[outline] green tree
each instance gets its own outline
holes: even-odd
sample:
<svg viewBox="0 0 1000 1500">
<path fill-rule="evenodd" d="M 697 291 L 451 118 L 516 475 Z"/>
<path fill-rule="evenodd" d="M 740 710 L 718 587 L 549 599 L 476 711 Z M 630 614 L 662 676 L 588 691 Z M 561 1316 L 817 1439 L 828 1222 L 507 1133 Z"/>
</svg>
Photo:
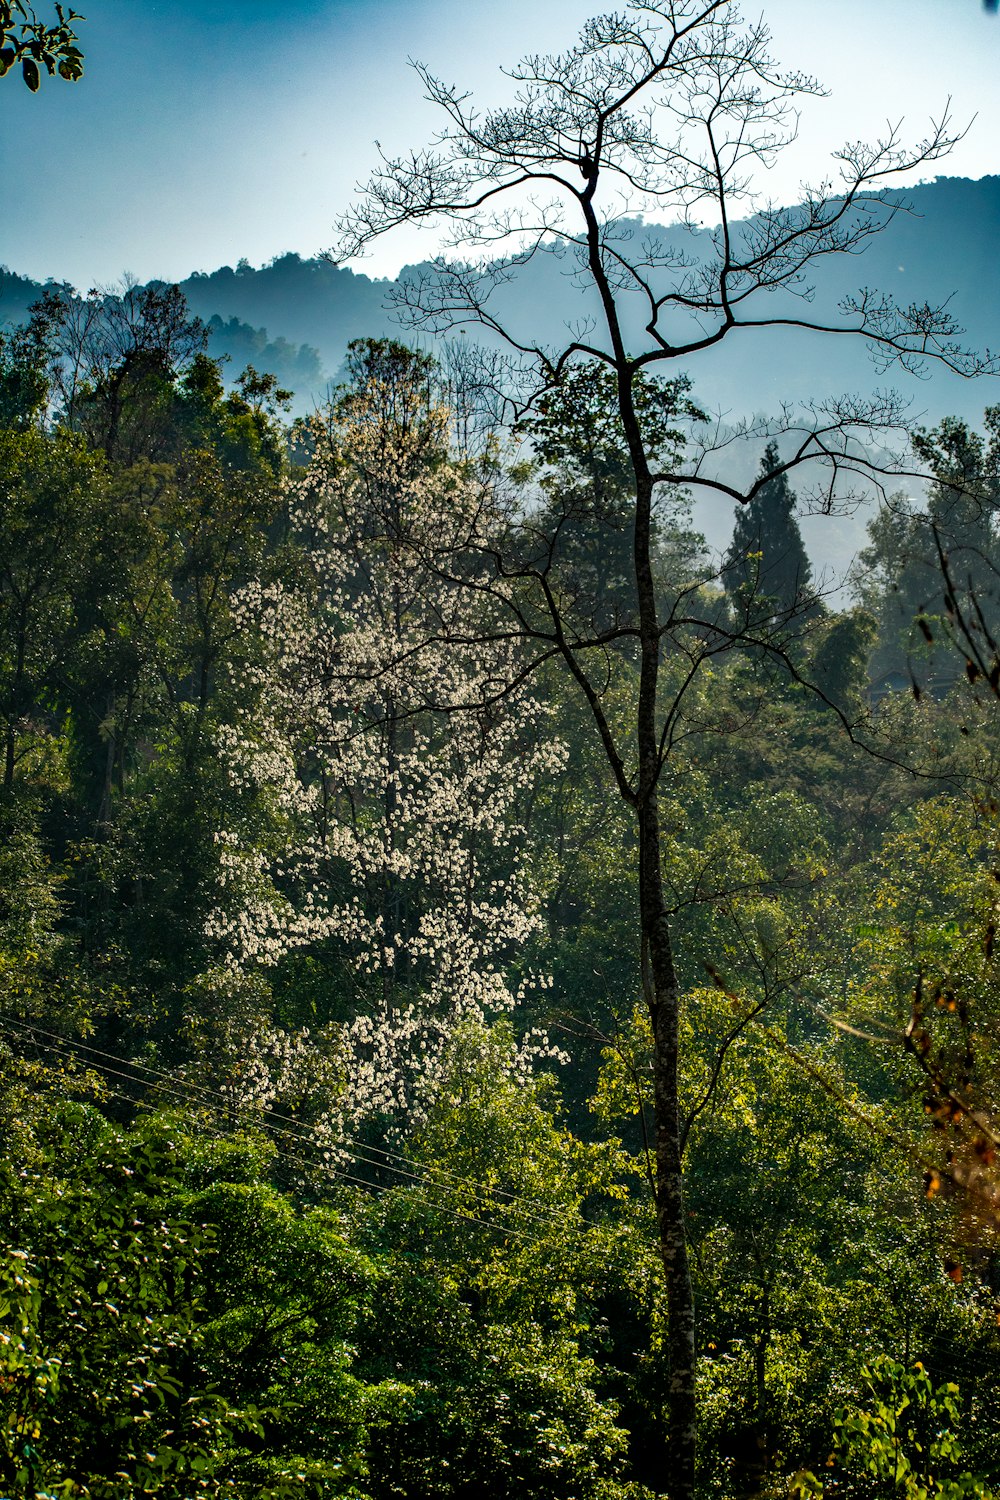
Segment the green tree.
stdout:
<svg viewBox="0 0 1000 1500">
<path fill-rule="evenodd" d="M 156 281 L 145 285 L 127 277 L 118 288 L 95 288 L 83 299 L 70 294 L 61 297 L 61 315 L 56 335 L 55 389 L 61 423 L 84 436 L 91 447 L 102 450 L 108 460 L 127 465 L 144 457 L 155 460 L 170 457 L 175 446 L 174 413 L 177 383 L 207 343 L 207 330 L 200 320 L 192 315 L 180 287 Z"/>
<path fill-rule="evenodd" d="M 613 371 L 596 362 L 568 366 L 554 388 L 544 393 L 517 426 L 530 441 L 532 454 L 539 468 L 540 505 L 531 514 L 527 533 L 560 591 L 563 612 L 583 626 L 606 629 L 634 614 L 632 475 L 627 445 L 618 412 Z M 690 528 L 689 495 L 660 489 L 651 521 L 651 540 L 656 566 L 656 583 L 667 615 L 671 599 L 707 574 L 704 539 Z M 682 376 L 671 381 L 643 375 L 635 383 L 636 410 L 651 457 L 661 467 L 677 461 L 686 444 L 688 423 L 704 419 L 690 396 L 691 382 Z"/>
<path fill-rule="evenodd" d="M 986 409 L 982 433 L 953 417 L 913 436 L 914 451 L 929 472 L 926 509 L 904 495 L 893 495 L 868 525 L 869 547 L 860 554 L 855 583 L 857 594 L 878 620 L 879 629 L 870 669 L 876 682 L 892 674 L 911 677 L 918 685 L 941 693 L 952 687 L 962 672 L 963 656 L 985 677 L 991 672 L 1000 625 L 1000 595 L 997 515 L 1000 504 L 1000 406 Z"/>
<path fill-rule="evenodd" d="M 0 333 L 0 428 L 20 429 L 41 423 L 45 415 L 51 388 L 51 363 L 55 354 L 55 338 L 62 316 L 62 300 L 57 294 L 48 292 L 31 308 L 28 323 L 8 333 Z"/>
<path fill-rule="evenodd" d="M 811 603 L 811 568 L 795 515 L 796 496 L 792 490 L 776 444 L 769 443 L 761 459 L 758 488 L 746 505 L 737 508 L 733 537 L 724 562 L 722 574 L 727 592 L 739 612 L 757 615 L 763 610 L 790 616 Z"/>
<path fill-rule="evenodd" d="M 64 434 L 50 436 L 36 430 L 19 431 L 0 428 L 0 720 L 3 736 L 3 788 L 12 789 L 20 760 L 52 731 L 67 653 L 78 612 L 80 587 L 96 537 L 102 486 L 100 466 L 75 438 Z"/>
<path fill-rule="evenodd" d="M 239 1409 L 207 1383 L 201 1356 L 204 1339 L 202 1301 L 212 1235 L 170 1202 L 178 1187 L 177 1142 L 157 1123 L 128 1137 L 110 1128 L 91 1108 L 62 1105 L 40 1117 L 22 1098 L 19 1118 L 5 1109 L 6 1150 L 0 1162 L 3 1196 L 0 1230 L 0 1470 L 6 1493 L 17 1500 L 60 1490 L 69 1495 L 80 1489 L 105 1500 L 153 1493 L 178 1500 L 194 1487 L 214 1494 L 223 1453 L 237 1431 L 260 1425 L 255 1413 Z"/>
<path fill-rule="evenodd" d="M 809 676 L 827 699 L 847 718 L 856 721 L 867 706 L 868 667 L 870 655 L 877 633 L 877 622 L 866 610 L 857 609 L 826 617 L 812 644 L 808 668 Z"/>
<path fill-rule="evenodd" d="M 639 879 L 638 908 L 656 1076 L 657 1225 L 670 1305 L 672 1484 L 678 1500 L 693 1494 L 696 1444 L 695 1323 L 681 1157 L 679 1095 L 681 994 L 663 875 L 659 785 L 679 719 L 679 694 L 664 692 L 665 626 L 655 585 L 653 519 L 656 487 L 684 484 L 751 502 L 765 476 L 743 497 L 704 464 L 659 466 L 645 439 L 637 399 L 644 374 L 688 367 L 704 352 L 751 329 L 787 327 L 791 320 L 767 300 L 773 292 L 800 290 L 817 260 L 862 249 L 884 216 L 855 210 L 875 198 L 891 214 L 885 186 L 897 173 L 941 157 L 953 143 L 943 123 L 911 151 L 901 147 L 897 133 L 873 145 L 853 144 L 839 153 L 840 183 L 812 193 L 803 207 L 756 216 L 745 233 L 736 230 L 737 205 L 759 163 L 770 164 L 794 135 L 797 96 L 815 91 L 811 80 L 783 73 L 772 60 L 765 27 L 746 28 L 728 0 L 655 1 L 587 24 L 578 43 L 560 56 L 529 56 L 515 70 L 516 102 L 480 113 L 464 93 L 419 68 L 426 91 L 445 119 L 433 146 L 382 164 L 359 205 L 344 218 L 338 254 L 347 259 L 402 222 L 443 220 L 465 253 L 403 283 L 399 302 L 418 325 L 439 332 L 473 320 L 508 340 L 520 399 L 541 400 L 571 364 L 601 363 L 613 373 L 617 416 L 630 459 L 633 613 L 614 633 L 568 629 L 543 568 L 530 573 L 545 628 L 526 622 L 508 574 L 509 551 L 492 540 L 483 551 L 499 558 L 497 596 L 516 600 L 510 628 L 527 632 L 541 660 L 560 659 L 591 711 L 613 784 L 634 818 Z M 947 310 L 898 305 L 867 292 L 845 302 L 834 321 L 798 314 L 795 327 L 864 336 L 889 363 L 936 357 L 967 373 L 994 366 L 961 351 Z M 569 329 L 560 347 L 540 347 L 534 332 L 504 323 L 497 293 L 520 264 L 549 253 L 568 258 L 588 292 L 590 322 Z M 847 464 L 859 418 L 867 433 L 900 422 L 898 403 L 881 398 L 811 410 L 796 451 L 827 460 L 836 475 Z M 700 261 L 622 242 L 613 228 L 623 197 L 655 215 L 685 220 L 695 210 L 719 225 Z M 633 651 L 640 664 L 630 730 L 620 737 L 604 706 L 610 650 Z M 688 616 L 689 683 L 712 654 L 713 623 Z"/>
<path fill-rule="evenodd" d="M 977 1476 L 964 1467 L 960 1432 L 963 1416 L 958 1383 L 945 1381 L 936 1388 L 926 1368 L 919 1362 L 909 1368 L 885 1356 L 863 1370 L 865 1406 L 858 1401 L 838 1412 L 835 1423 L 836 1491 L 852 1500 L 887 1500 L 890 1496 L 905 1500 L 992 1500 L 995 1492 L 985 1477 Z M 798 1495 L 821 1497 L 827 1490 L 810 1472 L 797 1476 Z"/>
<path fill-rule="evenodd" d="M 502 1025 L 487 1035 L 472 1026 L 455 1038 L 443 1091 L 425 1126 L 411 1140 L 407 1169 L 419 1177 L 354 1208 L 363 1245 L 384 1271 L 384 1290 L 378 1312 L 359 1337 L 359 1366 L 371 1381 L 400 1380 L 402 1398 L 388 1417 L 371 1456 L 369 1481 L 374 1500 L 415 1493 L 444 1500 L 515 1500 L 522 1496 L 546 1500 L 645 1500 L 649 1493 L 627 1476 L 650 1467 L 641 1451 L 629 1459 L 621 1407 L 637 1408 L 635 1375 L 649 1330 L 646 1306 L 656 1267 L 646 1235 L 648 1204 L 632 1214 L 625 1185 L 632 1172 L 614 1143 L 586 1146 L 565 1130 L 550 1078 L 510 1074 L 511 1030 Z"/>
</svg>

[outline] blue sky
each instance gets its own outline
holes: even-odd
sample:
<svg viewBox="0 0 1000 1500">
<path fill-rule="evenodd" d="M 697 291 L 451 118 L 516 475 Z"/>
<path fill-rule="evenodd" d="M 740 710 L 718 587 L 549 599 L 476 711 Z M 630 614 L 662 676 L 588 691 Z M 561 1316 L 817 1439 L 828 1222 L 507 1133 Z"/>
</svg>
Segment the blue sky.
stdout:
<svg viewBox="0 0 1000 1500">
<path fill-rule="evenodd" d="M 499 98 L 498 63 L 568 44 L 600 0 L 491 0 L 179 0 L 74 0 L 88 18 L 79 28 L 87 58 L 85 79 L 75 87 L 47 81 L 32 98 L 12 74 L 0 84 L 0 137 L 5 142 L 0 262 L 25 274 L 69 279 L 82 289 L 124 273 L 175 278 L 246 258 L 257 265 L 289 249 L 311 255 L 331 243 L 333 221 L 374 162 L 376 137 L 389 152 L 424 142 L 436 123 L 406 60 L 417 56 L 443 77 L 473 88 L 485 104 Z M 769 22 L 781 61 L 819 75 L 832 97 L 806 106 L 800 139 L 768 190 L 788 202 L 802 178 L 822 176 L 827 155 L 843 138 L 875 135 L 887 120 L 905 116 L 916 134 L 950 94 L 962 122 L 979 113 L 968 137 L 939 171 L 976 177 L 1000 171 L 1000 18 L 985 16 L 979 0 L 762 0 L 746 9 Z M 363 268 L 383 276 L 433 247 L 425 237 L 388 240 Z M 51 10 L 50 0 L 35 0 L 40 14 Z"/>
</svg>

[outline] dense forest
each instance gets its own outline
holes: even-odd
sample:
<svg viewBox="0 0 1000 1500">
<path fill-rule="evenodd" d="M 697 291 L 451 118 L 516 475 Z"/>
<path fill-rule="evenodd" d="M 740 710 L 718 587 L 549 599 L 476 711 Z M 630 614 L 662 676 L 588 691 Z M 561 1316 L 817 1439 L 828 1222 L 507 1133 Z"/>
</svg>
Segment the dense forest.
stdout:
<svg viewBox="0 0 1000 1500">
<path fill-rule="evenodd" d="M 636 30 L 597 21 L 559 65 L 531 58 L 524 114 L 471 118 L 441 85 L 463 162 L 493 151 L 492 191 L 561 162 L 578 237 L 544 211 L 545 254 L 560 232 L 604 310 L 605 325 L 553 352 L 507 335 L 518 362 L 456 337 L 428 350 L 381 334 L 351 341 L 339 384 L 312 416 L 291 418 L 292 392 L 250 363 L 232 380 L 178 285 L 126 283 L 82 298 L 51 286 L 0 342 L 0 1492 L 11 1500 L 306 1496 L 362 1500 L 750 1500 L 989 1500 L 1000 1480 L 1000 945 L 1000 407 L 906 431 L 889 395 L 722 426 L 703 405 L 696 374 L 702 345 L 756 322 L 759 294 L 792 294 L 809 260 L 865 248 L 884 173 L 937 158 L 949 137 L 855 156 L 847 189 L 713 240 L 714 270 L 603 238 L 592 207 L 602 171 L 654 187 L 663 163 L 622 98 L 663 82 L 652 44 L 677 7 L 654 4 Z M 736 154 L 786 117 L 761 31 L 721 30 L 714 6 L 681 75 L 690 97 L 713 75 Z M 846 313 L 876 355 L 979 375 L 995 367 L 959 348 L 949 314 L 864 298 Z M 436 207 L 477 214 L 477 186 L 420 157 L 393 164 L 343 230 L 356 240 Z M 509 259 L 442 263 L 404 295 L 413 325 L 440 334 L 511 278 Z M 836 592 L 803 546 L 800 516 L 862 506 L 868 543 Z M 657 272 L 675 279 L 651 305 L 647 355 L 627 353 L 618 305 Z M 698 529 L 703 492 L 732 502 L 732 538 L 718 557 Z M 711 463 L 737 447 L 753 476 L 738 493 Z"/>
</svg>

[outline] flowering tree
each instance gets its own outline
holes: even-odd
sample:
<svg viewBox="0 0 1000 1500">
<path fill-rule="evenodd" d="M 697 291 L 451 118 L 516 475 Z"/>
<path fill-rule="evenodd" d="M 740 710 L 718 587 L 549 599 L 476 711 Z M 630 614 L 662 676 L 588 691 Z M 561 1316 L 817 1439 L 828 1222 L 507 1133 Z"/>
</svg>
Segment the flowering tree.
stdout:
<svg viewBox="0 0 1000 1500">
<path fill-rule="evenodd" d="M 276 857 L 246 845 L 236 830 L 222 834 L 225 893 L 211 924 L 231 969 L 272 966 L 297 946 L 333 944 L 349 962 L 357 988 L 356 1014 L 338 1031 L 343 1121 L 422 1108 L 453 1030 L 462 1023 L 483 1024 L 511 1009 L 529 976 L 522 961 L 514 984 L 510 967 L 540 926 L 525 866 L 519 805 L 533 782 L 562 763 L 562 749 L 546 738 L 544 709 L 518 682 L 517 646 L 483 625 L 474 571 L 459 577 L 455 563 L 485 522 L 490 483 L 450 452 L 448 412 L 438 403 L 432 360 L 385 341 L 352 346 L 350 386 L 328 413 L 310 425 L 311 460 L 289 495 L 293 527 L 303 545 L 304 575 L 296 582 L 246 589 L 239 607 L 263 633 L 264 648 L 253 685 L 259 706 L 253 730 L 229 732 L 223 746 L 235 782 L 267 793 L 286 833 Z M 457 577 L 445 588 L 425 561 L 434 551 L 447 552 Z"/>
</svg>

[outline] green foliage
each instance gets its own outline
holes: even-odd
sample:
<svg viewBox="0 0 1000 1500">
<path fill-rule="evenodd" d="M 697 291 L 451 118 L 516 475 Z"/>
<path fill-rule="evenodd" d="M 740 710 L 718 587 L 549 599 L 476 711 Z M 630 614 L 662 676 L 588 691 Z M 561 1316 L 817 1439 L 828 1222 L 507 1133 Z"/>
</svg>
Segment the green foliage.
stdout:
<svg viewBox="0 0 1000 1500">
<path fill-rule="evenodd" d="M 176 994 L 208 963 L 202 926 L 219 857 L 215 838 L 227 785 L 216 773 L 213 735 L 229 711 L 222 694 L 228 663 L 255 648 L 232 606 L 238 591 L 273 565 L 284 458 L 279 414 L 286 395 L 272 378 L 248 369 L 227 395 L 217 365 L 198 352 L 203 335 L 176 288 L 128 286 L 81 302 L 62 294 L 42 300 L 26 329 L 13 333 L 0 351 L 1 451 L 3 459 L 0 582 L 0 724 L 4 742 L 2 818 L 11 849 L 23 851 L 22 880 L 11 864 L 1 899 L 21 906 L 42 866 L 59 906 L 49 909 L 71 988 L 88 989 L 73 946 L 85 948 L 110 1005 L 176 1035 Z M 22 944 L 6 971 L 17 1014 L 27 1014 L 48 983 L 55 1008 L 65 1015 L 53 966 Z M 62 405 L 53 431 L 41 419 L 53 399 Z M 102 1004 L 95 992 L 83 1008 L 96 1016 Z M 56 358 L 56 394 L 49 389 L 50 360 Z"/>
<path fill-rule="evenodd" d="M 510 1039 L 502 1030 L 488 1038 L 469 1031 L 455 1047 L 448 1084 L 428 1125 L 412 1143 L 412 1159 L 426 1172 L 424 1186 L 388 1192 L 360 1228 L 367 1242 L 378 1246 L 385 1277 L 377 1311 L 359 1347 L 363 1366 L 383 1380 L 399 1379 L 403 1401 L 386 1422 L 371 1461 L 372 1495 L 485 1496 L 589 1497 L 613 1500 L 635 1493 L 625 1481 L 626 1434 L 617 1420 L 618 1399 L 636 1403 L 634 1329 L 651 1273 L 648 1245 L 617 1218 L 630 1168 L 614 1147 L 586 1147 L 559 1123 L 546 1082 L 508 1076 Z M 614 1326 L 612 1308 L 632 1306 L 632 1330 Z"/>
<path fill-rule="evenodd" d="M 630 459 L 617 405 L 615 372 L 602 362 L 592 361 L 568 365 L 559 383 L 541 397 L 521 424 L 521 431 L 530 438 L 537 459 L 550 471 L 551 484 L 575 480 L 590 492 L 593 515 L 599 516 L 619 501 L 629 482 Z M 666 465 L 675 461 L 686 440 L 685 420 L 707 420 L 690 398 L 691 382 L 685 375 L 668 381 L 640 373 L 635 380 L 635 402 L 647 451 L 656 462 Z"/>
<path fill-rule="evenodd" d="M 912 439 L 917 456 L 934 477 L 925 511 L 901 494 L 891 497 L 869 524 L 870 546 L 860 554 L 856 586 L 863 603 L 878 617 L 879 635 L 870 670 L 876 682 L 894 673 L 914 678 L 920 686 L 941 697 L 960 678 L 968 648 L 957 625 L 960 617 L 966 619 L 986 645 L 1000 627 L 1000 591 L 997 578 L 998 545 L 996 519 L 1000 496 L 1000 407 L 985 410 L 982 434 L 949 417 L 932 430 L 919 430 Z M 950 584 L 942 572 L 942 557 L 950 575 Z"/>
<path fill-rule="evenodd" d="M 849 720 L 856 721 L 867 707 L 868 660 L 876 637 L 877 621 L 865 611 L 858 609 L 825 619 L 822 633 L 812 644 L 808 670 L 809 677 L 833 706 Z"/>
<path fill-rule="evenodd" d="M 16 63 L 20 63 L 23 80 L 31 92 L 38 92 L 43 68 L 50 77 L 57 73 L 63 80 L 75 82 L 83 75 L 83 54 L 76 45 L 77 37 L 71 24 L 84 18 L 79 13 L 61 4 L 55 4 L 56 24 L 39 20 L 32 6 L 21 0 L 0 0 L 0 77 L 6 75 Z"/>
<path fill-rule="evenodd" d="M 58 295 L 48 292 L 32 307 L 27 324 L 8 333 L 0 333 L 0 428 L 21 430 L 40 423 L 49 397 L 50 377 L 50 362 L 53 357 L 55 332 L 61 319 L 62 303 Z"/>
<path fill-rule="evenodd" d="M 4 1366 L 2 1476 L 6 1492 L 17 1499 L 42 1492 L 117 1497 L 152 1493 L 180 1497 L 194 1484 L 200 1493 L 215 1493 L 222 1452 L 237 1431 L 260 1426 L 253 1410 L 238 1410 L 206 1382 L 199 1361 L 204 1332 L 199 1328 L 206 1260 L 211 1252 L 211 1232 L 167 1206 L 177 1186 L 176 1142 L 156 1128 L 127 1138 L 111 1130 L 92 1111 L 63 1108 L 28 1130 L 16 1127 L 20 1162 L 8 1155 L 0 1165 L 3 1181 L 4 1296 L 0 1306 Z"/>
<path fill-rule="evenodd" d="M 260 1413 L 260 1430 L 227 1446 L 226 1475 L 239 1494 L 353 1496 L 364 1492 L 370 1432 L 393 1406 L 394 1383 L 386 1390 L 367 1383 L 354 1366 L 358 1324 L 383 1289 L 381 1268 L 345 1242 L 342 1215 L 321 1207 L 301 1208 L 267 1181 L 268 1152 L 247 1142 L 223 1147 L 193 1141 L 188 1156 L 188 1186 L 182 1200 L 185 1212 L 212 1227 L 213 1256 L 205 1290 L 203 1360 L 207 1380 L 242 1406 L 251 1406 Z"/>
<path fill-rule="evenodd" d="M 615 373 L 600 362 L 568 365 L 559 383 L 535 402 L 532 413 L 520 422 L 518 432 L 527 438 L 540 473 L 541 503 L 531 518 L 529 535 L 535 539 L 532 561 L 552 572 L 568 621 L 602 624 L 633 616 L 635 606 L 633 569 L 634 473 L 617 406 Z M 650 462 L 668 472 L 683 450 L 689 425 L 706 419 L 691 398 L 691 383 L 684 375 L 668 381 L 639 373 L 634 379 L 634 399 Z M 704 572 L 705 541 L 691 526 L 688 496 L 666 485 L 658 486 L 654 530 L 659 589 L 671 597 L 700 578 Z"/>
<path fill-rule="evenodd" d="M 44 1495 L 393 1499 L 642 1500 L 662 1488 L 670 1375 L 649 1166 L 654 1130 L 649 1020 L 636 925 L 637 841 L 629 809 L 610 798 L 575 688 L 546 664 L 536 675 L 545 729 L 566 744 L 565 765 L 517 792 L 518 839 L 546 924 L 512 959 L 514 1014 L 493 1032 L 460 1026 L 427 1117 L 398 1118 L 391 1148 L 376 1119 L 354 1140 L 330 1113 L 345 1078 L 338 1029 L 381 1016 L 387 989 L 324 944 L 295 947 L 267 977 L 226 967 L 207 913 L 240 915 L 242 894 L 227 886 L 220 831 L 239 826 L 251 867 L 278 865 L 290 819 L 277 791 L 227 776 L 218 747 L 236 735 L 271 750 L 261 721 L 268 649 L 251 602 L 282 586 L 333 623 L 332 644 L 372 583 L 371 557 L 397 563 L 417 515 L 402 475 L 498 480 L 497 446 L 478 465 L 451 452 L 444 380 L 431 357 L 386 340 L 352 346 L 346 385 L 310 440 L 363 499 L 350 537 L 334 502 L 286 514 L 286 391 L 251 365 L 229 390 L 175 288 L 123 289 L 107 298 L 49 300 L 0 344 L 0 717 L 5 753 L 0 815 L 0 1489 L 15 1500 Z M 987 703 L 891 701 L 869 719 L 864 679 L 875 619 L 886 655 L 888 594 L 924 608 L 926 665 L 944 663 L 948 613 L 906 569 L 933 536 L 913 506 L 875 526 L 863 610 L 826 614 L 766 576 L 767 545 L 746 536 L 729 603 L 708 591 L 684 498 L 663 486 L 654 558 L 662 601 L 690 588 L 699 624 L 664 633 L 659 687 L 671 730 L 657 808 L 681 1002 L 685 1206 L 699 1310 L 702 1487 L 718 1500 L 793 1489 L 860 1500 L 985 1500 L 1000 1462 L 996 1313 L 997 926 L 996 726 Z M 629 464 L 606 370 L 572 369 L 526 426 L 539 486 L 531 516 L 550 582 L 577 626 L 629 626 Z M 928 513 L 966 562 L 994 545 L 995 417 L 981 437 L 952 422 L 917 440 L 939 477 Z M 768 648 L 734 644 L 733 621 L 752 595 L 770 623 L 776 602 L 807 619 L 793 662 L 837 710 L 830 713 Z M 593 669 L 604 712 L 632 773 L 636 659 L 627 634 Z M 638 382 L 648 445 L 667 468 L 696 412 L 687 383 Z M 241 1087 L 266 1065 L 261 1037 L 298 1046 L 311 1071 L 278 1094 Z M 345 591 L 331 590 L 300 544 L 309 528 L 355 550 Z M 395 593 L 442 622 L 433 568 L 418 581 L 387 573 Z M 387 891 L 377 880 L 353 890 L 360 914 L 378 932 Z M 794 541 L 793 497 L 779 481 L 759 491 Z M 489 902 L 504 853 L 493 835 L 477 853 Z M 877 740 L 877 760 L 846 749 L 837 714 Z M 86 313 L 93 359 L 70 380 L 71 346 Z M 422 1001 L 421 969 L 394 978 L 406 1003 Z M 573 1056 L 555 1089 L 547 1032 Z M 330 808 L 318 799 L 295 814 L 320 824 Z M 337 691 L 328 661 L 310 690 Z M 321 763 L 307 723 L 300 754 Z M 516 989 L 538 967 L 552 983 Z M 377 671 L 364 699 L 381 712 Z M 897 760 L 936 775 L 904 779 Z"/>
<path fill-rule="evenodd" d="M 283 464 L 283 446 L 276 418 L 291 400 L 291 393 L 281 388 L 273 375 L 260 373 L 249 364 L 237 379 L 235 390 L 226 395 L 219 364 L 204 353 L 197 353 L 179 383 L 177 420 L 181 441 L 190 447 L 213 452 L 224 471 L 248 471 L 273 476 L 280 472 Z"/>
<path fill-rule="evenodd" d="M 0 730 L 4 738 L 3 787 L 9 794 L 20 762 L 41 755 L 52 731 L 45 711 L 53 705 L 78 610 L 79 593 L 88 551 L 96 534 L 103 487 L 100 464 L 74 438 L 63 434 L 51 435 L 32 429 L 21 431 L 0 429 Z"/>
<path fill-rule="evenodd" d="M 891 1495 L 906 1500 L 991 1500 L 995 1492 L 984 1477 L 972 1474 L 962 1464 L 962 1447 L 959 1434 L 963 1417 L 958 1384 L 946 1381 L 935 1388 L 928 1371 L 919 1362 L 908 1368 L 884 1355 L 860 1372 L 867 1398 L 837 1412 L 834 1428 L 835 1493 L 851 1500 L 888 1500 Z M 809 1472 L 798 1474 L 792 1491 L 803 1497 L 824 1495 L 827 1489 Z"/>
<path fill-rule="evenodd" d="M 581 1146 L 553 1117 L 545 1086 L 520 1084 L 508 1074 L 511 1038 L 468 1035 L 454 1057 L 449 1096 L 414 1147 L 404 1185 L 374 1195 L 341 1188 L 328 1203 L 301 1204 L 270 1180 L 274 1149 L 246 1138 L 217 1142 L 166 1116 L 116 1130 L 88 1106 L 7 1115 L 9 1155 L 0 1159 L 8 1269 L 0 1315 L 7 1427 L 6 1493 L 20 1500 L 41 1491 L 111 1495 L 237 1492 L 271 1498 L 288 1493 L 387 1500 L 402 1489 L 427 1495 L 637 1497 L 622 1477 L 626 1435 L 617 1423 L 605 1353 L 617 1338 L 605 1311 L 647 1283 L 650 1267 L 634 1263 L 631 1231 L 615 1224 L 624 1189 L 617 1152 Z"/>
</svg>

